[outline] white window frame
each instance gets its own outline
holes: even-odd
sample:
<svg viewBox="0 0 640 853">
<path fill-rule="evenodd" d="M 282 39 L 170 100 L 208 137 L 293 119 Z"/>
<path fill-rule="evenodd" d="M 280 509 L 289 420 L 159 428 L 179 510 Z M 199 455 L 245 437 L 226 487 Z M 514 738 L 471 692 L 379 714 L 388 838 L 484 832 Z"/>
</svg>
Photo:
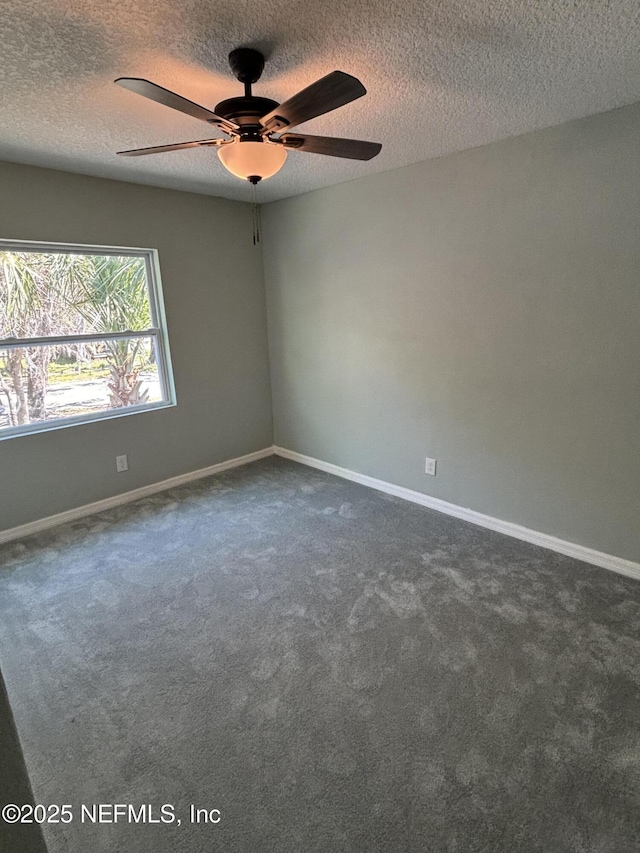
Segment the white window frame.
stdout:
<svg viewBox="0 0 640 853">
<path fill-rule="evenodd" d="M 152 326 L 145 330 L 87 334 L 71 336 L 53 336 L 30 338 L 0 338 L 0 349 L 21 348 L 69 343 L 76 343 L 142 337 L 155 339 L 159 382 L 162 395 L 162 401 L 134 405 L 92 413 L 0 428 L 0 441 L 10 438 L 49 431 L 172 407 L 177 405 L 171 360 L 160 272 L 158 250 L 152 249 L 2 239 L 0 237 L 0 251 L 29 252 L 40 252 L 87 255 L 139 257 L 144 259 L 151 320 Z"/>
</svg>

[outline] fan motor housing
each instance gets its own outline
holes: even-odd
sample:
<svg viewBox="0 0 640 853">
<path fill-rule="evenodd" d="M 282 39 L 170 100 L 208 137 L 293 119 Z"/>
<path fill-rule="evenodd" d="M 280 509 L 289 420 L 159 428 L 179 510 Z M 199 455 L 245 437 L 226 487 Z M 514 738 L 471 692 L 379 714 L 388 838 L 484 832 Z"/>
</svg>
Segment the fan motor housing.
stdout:
<svg viewBox="0 0 640 853">
<path fill-rule="evenodd" d="M 225 119 L 234 121 L 242 130 L 261 129 L 260 118 L 266 115 L 279 105 L 276 101 L 266 98 L 251 96 L 229 98 L 216 105 L 215 113 Z"/>
</svg>

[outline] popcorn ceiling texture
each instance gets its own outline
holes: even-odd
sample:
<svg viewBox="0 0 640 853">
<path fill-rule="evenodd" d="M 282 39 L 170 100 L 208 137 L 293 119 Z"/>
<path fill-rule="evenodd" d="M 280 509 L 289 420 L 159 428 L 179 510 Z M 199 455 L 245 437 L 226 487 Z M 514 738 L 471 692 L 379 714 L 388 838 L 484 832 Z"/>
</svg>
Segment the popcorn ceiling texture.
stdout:
<svg viewBox="0 0 640 853">
<path fill-rule="evenodd" d="M 206 125 L 113 86 L 116 76 L 144 76 L 211 108 L 222 99 L 243 93 L 227 66 L 227 53 L 236 46 L 255 46 L 269 58 L 255 93 L 281 101 L 335 68 L 357 75 L 368 89 L 367 97 L 299 128 L 311 133 L 368 139 L 383 142 L 383 152 L 369 164 L 291 152 L 282 173 L 260 187 L 261 201 L 271 201 L 626 105 L 640 99 L 640 7 L 636 0 L 481 0 L 349 0 L 292 0 L 216 0 L 152 0 L 6 0 L 0 20 L 0 159 L 247 200 L 249 188 L 225 172 L 214 150 L 191 150 L 132 160 L 115 157 L 118 150 L 215 136 Z"/>
</svg>

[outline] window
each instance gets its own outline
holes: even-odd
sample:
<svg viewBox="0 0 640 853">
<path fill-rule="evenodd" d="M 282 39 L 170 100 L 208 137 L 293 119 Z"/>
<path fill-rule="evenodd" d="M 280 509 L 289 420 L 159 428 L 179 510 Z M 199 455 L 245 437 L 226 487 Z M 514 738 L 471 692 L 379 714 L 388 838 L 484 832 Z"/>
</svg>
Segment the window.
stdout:
<svg viewBox="0 0 640 853">
<path fill-rule="evenodd" d="M 13 436 L 139 412 L 175 404 L 156 250 L 148 250 L 0 241 L 0 438 Z"/>
</svg>

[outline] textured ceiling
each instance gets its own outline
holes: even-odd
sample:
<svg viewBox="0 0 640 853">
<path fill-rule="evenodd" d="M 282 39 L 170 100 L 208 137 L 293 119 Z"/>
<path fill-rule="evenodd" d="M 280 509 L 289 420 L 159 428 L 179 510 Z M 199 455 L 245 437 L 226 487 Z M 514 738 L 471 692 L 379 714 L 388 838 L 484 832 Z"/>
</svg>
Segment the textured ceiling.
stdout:
<svg viewBox="0 0 640 853">
<path fill-rule="evenodd" d="M 242 94 L 242 86 L 231 76 L 226 57 L 237 46 L 256 46 L 268 56 L 265 72 L 254 93 L 281 101 L 335 68 L 358 76 L 369 91 L 366 97 L 295 129 L 315 134 L 347 136 L 383 142 L 383 152 L 368 164 L 291 151 L 282 172 L 259 187 L 260 200 L 269 201 L 460 150 L 624 105 L 640 99 L 640 5 L 637 0 L 384 0 L 136 0 L 5 0 L 0 20 L 0 159 L 9 160 L 246 200 L 250 187 L 224 172 L 214 149 L 198 149 L 133 159 L 117 158 L 114 151 L 215 136 L 206 125 L 112 85 L 117 76 L 143 76 L 212 109 L 219 100 Z"/>
</svg>

